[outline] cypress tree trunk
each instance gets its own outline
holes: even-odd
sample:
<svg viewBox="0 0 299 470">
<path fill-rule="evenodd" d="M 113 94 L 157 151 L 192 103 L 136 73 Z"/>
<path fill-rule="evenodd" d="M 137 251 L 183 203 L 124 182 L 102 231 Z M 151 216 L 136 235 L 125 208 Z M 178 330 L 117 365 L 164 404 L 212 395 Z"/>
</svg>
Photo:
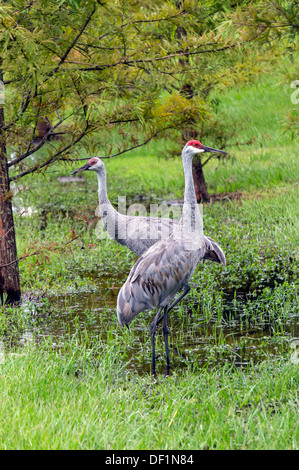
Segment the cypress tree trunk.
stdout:
<svg viewBox="0 0 299 470">
<path fill-rule="evenodd" d="M 199 156 L 198 158 L 194 159 L 193 160 L 192 171 L 195 191 L 197 202 L 199 203 L 202 199 L 208 202 L 210 201 L 210 197 L 208 193 L 206 182 L 204 176 L 201 159 Z"/>
<path fill-rule="evenodd" d="M 19 302 L 21 298 L 18 263 L 14 262 L 17 258 L 17 252 L 16 245 L 14 224 L 11 198 L 9 194 L 9 179 L 7 162 L 5 134 L 2 128 L 4 125 L 4 110 L 0 103 L 0 299 L 3 304 L 3 294 L 7 294 L 6 303 L 11 305 Z M 0 69 L 0 79 L 2 78 Z"/>
</svg>

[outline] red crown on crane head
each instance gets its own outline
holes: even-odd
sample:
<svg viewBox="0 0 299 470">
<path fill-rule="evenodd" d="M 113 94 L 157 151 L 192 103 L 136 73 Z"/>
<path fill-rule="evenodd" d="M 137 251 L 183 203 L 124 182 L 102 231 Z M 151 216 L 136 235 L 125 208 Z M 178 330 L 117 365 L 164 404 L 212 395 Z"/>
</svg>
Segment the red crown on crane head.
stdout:
<svg viewBox="0 0 299 470">
<path fill-rule="evenodd" d="M 192 146 L 196 148 L 200 148 L 198 149 L 202 148 L 203 144 L 202 146 L 202 143 L 196 140 L 192 140 L 187 143 L 188 146 Z"/>
</svg>

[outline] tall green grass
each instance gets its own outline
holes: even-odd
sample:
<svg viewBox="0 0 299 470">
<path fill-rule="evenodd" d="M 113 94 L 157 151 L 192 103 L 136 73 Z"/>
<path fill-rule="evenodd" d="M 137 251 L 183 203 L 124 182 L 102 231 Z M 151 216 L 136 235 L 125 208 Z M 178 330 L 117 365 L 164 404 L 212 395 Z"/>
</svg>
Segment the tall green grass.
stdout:
<svg viewBox="0 0 299 470">
<path fill-rule="evenodd" d="M 187 371 L 154 381 L 148 376 L 141 379 L 133 373 L 127 374 L 118 358 L 119 352 L 117 345 L 99 343 L 97 347 L 90 350 L 88 346 L 72 338 L 71 342 L 66 341 L 62 349 L 53 351 L 51 345 L 27 348 L 19 355 L 8 354 L 0 367 L 1 372 L 0 379 L 1 397 L 0 414 L 1 420 L 0 449 L 150 449 L 182 449 L 298 449 L 298 395 L 298 366 L 289 361 L 265 362 L 258 367 L 242 371 L 234 370 L 229 366 L 209 372 L 205 368 L 192 373 Z"/>
</svg>

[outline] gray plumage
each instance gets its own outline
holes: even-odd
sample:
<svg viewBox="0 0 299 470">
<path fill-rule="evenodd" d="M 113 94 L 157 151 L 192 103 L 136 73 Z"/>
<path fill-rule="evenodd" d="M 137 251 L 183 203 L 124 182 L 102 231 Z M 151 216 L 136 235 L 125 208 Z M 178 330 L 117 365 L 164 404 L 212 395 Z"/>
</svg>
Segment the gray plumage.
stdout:
<svg viewBox="0 0 299 470">
<path fill-rule="evenodd" d="M 119 323 L 123 326 L 128 326 L 136 315 L 146 309 L 153 309 L 159 306 L 166 306 L 169 302 L 188 282 L 195 270 L 197 265 L 200 260 L 210 259 L 219 262 L 225 265 L 226 261 L 221 249 L 215 249 L 218 245 L 209 241 L 208 237 L 204 237 L 202 247 L 198 249 L 185 251 L 183 245 L 176 241 L 171 235 L 168 239 L 159 241 L 144 253 L 137 261 L 131 270 L 125 283 L 120 290 L 117 302 L 117 311 Z"/>
<path fill-rule="evenodd" d="M 152 373 L 155 374 L 155 335 L 158 323 L 162 320 L 167 364 L 166 371 L 168 375 L 170 366 L 169 357 L 167 315 L 172 308 L 187 294 L 190 289 L 189 282 L 200 260 L 208 259 L 217 260 L 225 264 L 225 257 L 219 246 L 212 241 L 204 237 L 202 219 L 196 200 L 192 175 L 192 160 L 194 155 L 201 152 L 203 147 L 199 141 L 190 141 L 185 146 L 182 152 L 182 156 L 185 179 L 185 189 L 183 210 L 181 218 L 178 224 L 173 226 L 172 232 L 168 238 L 159 241 L 142 254 L 133 267 L 126 281 L 119 292 L 117 302 L 117 312 L 119 324 L 128 326 L 135 316 L 145 310 L 159 308 L 150 327 L 152 347 Z M 169 306 L 177 293 L 182 290 L 182 294 Z"/>
<path fill-rule="evenodd" d="M 185 250 L 182 243 L 180 243 L 171 235 L 168 239 L 159 241 L 140 257 L 132 268 L 126 281 L 120 290 L 117 301 L 117 313 L 120 326 L 129 325 L 135 316 L 146 309 L 154 309 L 157 307 L 166 307 L 179 291 L 181 291 L 188 283 L 197 266 L 199 260 L 203 258 L 205 248 L 190 250 Z"/>
</svg>

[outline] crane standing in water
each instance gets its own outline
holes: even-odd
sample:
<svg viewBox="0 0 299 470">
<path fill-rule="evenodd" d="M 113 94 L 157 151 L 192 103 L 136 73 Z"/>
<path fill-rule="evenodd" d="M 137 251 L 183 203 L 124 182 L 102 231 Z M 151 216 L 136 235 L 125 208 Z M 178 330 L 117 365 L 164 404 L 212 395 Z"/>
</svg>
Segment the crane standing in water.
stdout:
<svg viewBox="0 0 299 470">
<path fill-rule="evenodd" d="M 202 152 L 216 150 L 203 146 L 199 141 L 189 141 L 183 149 L 182 154 L 185 182 L 184 204 L 181 218 L 178 224 L 173 226 L 173 230 L 169 237 L 159 241 L 148 249 L 137 261 L 131 270 L 129 276 L 119 292 L 117 300 L 117 312 L 119 323 L 123 326 L 129 324 L 137 314 L 147 309 L 159 308 L 150 327 L 152 350 L 152 373 L 155 374 L 155 336 L 158 324 L 163 320 L 163 332 L 166 355 L 166 374 L 169 374 L 170 367 L 168 337 L 167 316 L 170 311 L 190 290 L 189 281 L 194 272 L 199 261 L 204 259 L 206 255 L 206 248 L 201 215 L 196 200 L 192 175 L 192 160 L 195 155 Z M 183 289 L 181 295 L 169 306 L 176 294 Z M 225 265 L 225 258 L 223 254 L 222 261 Z"/>
</svg>

